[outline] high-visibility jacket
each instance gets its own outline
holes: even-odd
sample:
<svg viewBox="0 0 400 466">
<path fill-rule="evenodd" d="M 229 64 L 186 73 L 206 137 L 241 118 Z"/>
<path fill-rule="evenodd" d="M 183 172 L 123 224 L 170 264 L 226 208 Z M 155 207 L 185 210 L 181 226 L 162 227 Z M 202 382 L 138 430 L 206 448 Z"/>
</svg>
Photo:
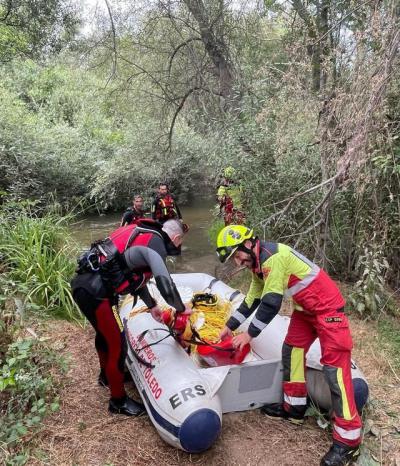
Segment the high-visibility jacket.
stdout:
<svg viewBox="0 0 400 466">
<path fill-rule="evenodd" d="M 242 195 L 242 187 L 234 182 L 225 181 L 224 183 L 220 185 L 217 192 L 217 196 L 220 200 L 222 206 L 227 200 L 227 198 L 230 199 L 234 209 L 241 210 L 242 208 L 242 203 L 241 199 Z"/>
<path fill-rule="evenodd" d="M 324 270 L 287 245 L 279 243 L 258 241 L 255 248 L 256 264 L 252 272 L 252 280 L 246 298 L 237 310 L 227 322 L 227 326 L 233 330 L 237 328 L 258 306 L 257 312 L 248 329 L 249 334 L 253 337 L 257 336 L 275 316 L 279 311 L 284 296 L 292 298 L 296 310 L 302 310 L 309 313 L 318 314 L 331 310 L 336 310 L 344 307 L 345 302 L 337 286 Z"/>
</svg>

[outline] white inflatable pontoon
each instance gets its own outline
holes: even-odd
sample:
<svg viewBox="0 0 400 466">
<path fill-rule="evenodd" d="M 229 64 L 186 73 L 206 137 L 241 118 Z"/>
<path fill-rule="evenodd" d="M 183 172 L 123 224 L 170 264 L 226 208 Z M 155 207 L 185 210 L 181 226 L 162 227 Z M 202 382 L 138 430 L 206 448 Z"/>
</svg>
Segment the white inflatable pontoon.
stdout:
<svg viewBox="0 0 400 466">
<path fill-rule="evenodd" d="M 148 412 L 150 418 L 159 434 L 167 443 L 191 453 L 197 453 L 208 449 L 220 434 L 223 413 L 256 409 L 267 403 L 282 402 L 282 376 L 281 349 L 287 330 L 290 318 L 277 315 L 251 344 L 251 351 L 240 365 L 202 368 L 171 336 L 149 347 L 166 336 L 167 327 L 154 320 L 149 313 L 132 313 L 132 298 L 127 298 L 121 306 L 120 315 L 124 324 L 128 347 L 127 364 Z M 184 301 L 189 302 L 194 292 L 211 292 L 232 303 L 233 313 L 244 298 L 243 294 L 211 276 L 203 273 L 186 273 L 171 275 Z M 307 385 L 310 398 L 320 408 L 329 410 L 331 406 L 330 392 L 322 371 L 319 340 L 315 341 L 307 355 Z M 352 375 L 357 406 L 360 412 L 368 398 L 368 386 L 364 376 L 353 362 Z M 149 289 L 158 302 L 163 301 L 155 285 L 150 282 Z M 238 328 L 243 331 L 249 324 L 252 316 Z M 148 365 L 143 364 L 133 355 L 134 350 Z M 142 307 L 145 303 L 138 301 L 135 307 Z M 139 337 L 146 331 L 145 337 Z"/>
</svg>

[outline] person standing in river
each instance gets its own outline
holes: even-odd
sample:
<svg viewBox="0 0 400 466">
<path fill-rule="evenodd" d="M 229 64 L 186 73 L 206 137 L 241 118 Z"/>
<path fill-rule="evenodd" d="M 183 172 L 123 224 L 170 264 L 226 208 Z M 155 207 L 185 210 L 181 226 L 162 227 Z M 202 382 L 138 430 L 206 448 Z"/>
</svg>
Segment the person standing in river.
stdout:
<svg viewBox="0 0 400 466">
<path fill-rule="evenodd" d="M 136 224 L 140 218 L 144 218 L 146 214 L 143 208 L 144 201 L 142 195 L 135 195 L 132 201 L 132 206 L 127 208 L 127 209 L 123 215 L 120 226 L 124 226 L 132 224 Z"/>
<path fill-rule="evenodd" d="M 158 288 L 165 301 L 179 313 L 192 311 L 184 305 L 175 285 L 165 265 L 166 255 L 174 255 L 182 242 L 184 233 L 181 222 L 176 220 L 169 220 L 162 226 L 156 222 L 144 219 L 138 223 L 118 228 L 105 239 L 94 244 L 92 248 L 80 258 L 77 274 L 71 283 L 73 299 L 96 331 L 95 344 L 100 364 L 99 384 L 109 386 L 111 395 L 109 402 L 109 412 L 132 416 L 136 416 L 144 412 L 144 407 L 127 396 L 124 386 L 124 370 L 126 351 L 126 343 L 123 326 L 115 307 L 118 301 L 118 295 L 130 294 L 143 300 L 155 320 L 161 321 L 161 310 L 145 285 L 153 275 Z"/>
<path fill-rule="evenodd" d="M 154 198 L 151 209 L 152 218 L 163 224 L 168 220 L 173 219 L 177 219 L 182 220 L 182 216 L 179 208 L 173 196 L 169 191 L 169 186 L 165 183 L 160 183 L 159 186 L 158 191 Z"/>
</svg>

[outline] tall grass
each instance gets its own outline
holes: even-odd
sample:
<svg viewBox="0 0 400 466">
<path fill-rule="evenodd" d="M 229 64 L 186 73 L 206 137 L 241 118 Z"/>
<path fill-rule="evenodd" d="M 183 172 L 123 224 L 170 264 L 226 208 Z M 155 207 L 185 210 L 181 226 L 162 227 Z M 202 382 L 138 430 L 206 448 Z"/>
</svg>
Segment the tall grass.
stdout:
<svg viewBox="0 0 400 466">
<path fill-rule="evenodd" d="M 79 313 L 73 301 L 69 283 L 74 271 L 74 264 L 75 252 L 72 248 L 67 226 L 70 219 L 67 215 L 63 217 L 53 213 L 44 214 L 39 217 L 24 209 L 10 215 L 8 210 L 4 209 L 0 213 L 0 261 L 6 268 L 6 272 L 15 285 L 24 291 L 26 301 L 40 307 L 44 311 L 56 314 L 69 319 L 79 318 Z"/>
</svg>

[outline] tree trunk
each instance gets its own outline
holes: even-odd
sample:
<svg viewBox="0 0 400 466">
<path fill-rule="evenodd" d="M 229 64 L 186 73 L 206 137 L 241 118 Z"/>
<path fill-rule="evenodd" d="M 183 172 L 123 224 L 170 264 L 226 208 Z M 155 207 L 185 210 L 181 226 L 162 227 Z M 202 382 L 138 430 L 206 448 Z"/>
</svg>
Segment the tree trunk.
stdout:
<svg viewBox="0 0 400 466">
<path fill-rule="evenodd" d="M 225 104 L 228 109 L 232 109 L 235 98 L 234 91 L 235 71 L 229 59 L 228 48 L 225 43 L 223 38 L 222 31 L 216 34 L 216 25 L 222 24 L 223 10 L 223 2 L 220 2 L 219 9 L 217 13 L 217 18 L 211 19 L 202 0 L 183 0 L 190 12 L 196 20 L 199 26 L 201 38 L 206 51 L 214 66 L 214 73 L 219 81 L 219 91 L 221 95 L 225 100 Z"/>
</svg>

